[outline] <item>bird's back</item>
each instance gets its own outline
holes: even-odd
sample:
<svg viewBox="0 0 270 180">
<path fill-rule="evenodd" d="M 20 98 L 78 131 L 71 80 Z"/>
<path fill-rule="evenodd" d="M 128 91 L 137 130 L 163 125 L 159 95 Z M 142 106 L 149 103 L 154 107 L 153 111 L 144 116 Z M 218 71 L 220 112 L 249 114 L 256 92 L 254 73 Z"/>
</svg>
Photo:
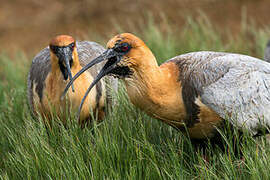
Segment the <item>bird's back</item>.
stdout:
<svg viewBox="0 0 270 180">
<path fill-rule="evenodd" d="M 200 97 L 202 102 L 213 110 L 223 118 L 225 119 L 229 117 L 231 118 L 232 123 L 240 128 L 244 127 L 253 131 L 255 135 L 264 123 L 264 125 L 270 126 L 270 64 L 259 59 L 244 55 L 227 53 L 204 51 L 206 52 L 198 52 L 190 53 L 178 56 L 166 62 L 172 62 L 178 65 L 180 73 L 180 79 L 183 83 L 184 86 L 192 87 L 195 93 L 191 93 L 187 100 L 193 101 L 192 100 Z M 191 89 L 187 89 L 188 92 Z M 196 98 L 192 98 L 193 95 Z"/>
</svg>

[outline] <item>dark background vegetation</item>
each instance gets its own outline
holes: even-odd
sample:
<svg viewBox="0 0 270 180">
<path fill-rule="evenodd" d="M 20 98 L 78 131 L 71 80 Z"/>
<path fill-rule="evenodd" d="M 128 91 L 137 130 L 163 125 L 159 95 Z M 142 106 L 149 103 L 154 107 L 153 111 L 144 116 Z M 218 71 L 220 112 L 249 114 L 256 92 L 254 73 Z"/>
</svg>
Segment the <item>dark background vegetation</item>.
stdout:
<svg viewBox="0 0 270 180">
<path fill-rule="evenodd" d="M 270 0 L 153 0 L 97 0 L 48 0 L 44 1 L 36 0 L 0 0 L 0 49 L 10 53 L 13 53 L 19 49 L 31 54 L 36 53 L 42 48 L 46 46 L 51 38 L 58 34 L 69 34 L 74 36 L 78 39 L 84 39 L 97 40 L 96 36 L 100 36 L 106 39 L 119 32 L 118 26 L 122 27 L 124 31 L 132 32 L 136 31 L 139 32 L 143 31 L 143 27 L 136 25 L 146 23 L 151 15 L 154 22 L 157 24 L 161 31 L 166 29 L 167 24 L 172 25 L 175 32 L 181 30 L 185 23 L 188 16 L 192 16 L 196 19 L 201 16 L 201 11 L 207 16 L 215 28 L 218 28 L 221 32 L 228 28 L 236 37 L 241 28 L 241 22 L 245 17 L 248 21 L 252 21 L 259 27 L 265 26 L 269 24 L 270 10 L 269 12 Z"/>
</svg>

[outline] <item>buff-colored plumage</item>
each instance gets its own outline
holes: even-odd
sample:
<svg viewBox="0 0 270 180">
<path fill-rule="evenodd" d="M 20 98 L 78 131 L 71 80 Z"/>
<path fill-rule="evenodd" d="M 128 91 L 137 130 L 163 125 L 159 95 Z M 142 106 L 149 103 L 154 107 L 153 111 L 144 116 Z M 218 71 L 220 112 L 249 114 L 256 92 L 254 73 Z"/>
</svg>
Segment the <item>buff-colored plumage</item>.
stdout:
<svg viewBox="0 0 270 180">
<path fill-rule="evenodd" d="M 62 121 L 66 121 L 71 112 L 76 112 L 79 106 L 81 100 L 89 84 L 92 82 L 93 78 L 98 72 L 102 65 L 96 67 L 88 71 L 77 80 L 74 84 L 75 93 L 70 89 L 67 97 L 62 101 L 60 97 L 69 79 L 65 80 L 59 66 L 59 59 L 55 53 L 48 47 L 40 52 L 33 60 L 28 77 L 28 98 L 31 110 L 35 115 L 38 113 L 50 120 L 53 114 L 59 116 Z M 76 74 L 82 67 L 93 59 L 101 54 L 104 50 L 102 46 L 94 42 L 84 41 L 75 42 L 75 41 L 71 36 L 61 35 L 51 39 L 50 46 L 65 47 L 72 43 L 76 43 L 72 55 L 73 61 L 71 67 L 72 75 Z M 80 123 L 83 124 L 90 119 L 90 113 L 93 109 L 95 115 L 98 111 L 98 120 L 103 120 L 105 113 L 105 104 L 106 98 L 109 102 L 110 91 L 106 88 L 111 85 L 116 83 L 115 80 L 107 79 L 107 87 L 106 86 L 105 80 L 101 81 L 96 87 L 88 96 L 80 114 Z"/>
<path fill-rule="evenodd" d="M 169 60 L 158 66 L 155 56 L 142 40 L 130 33 L 123 33 L 112 38 L 107 44 L 107 50 L 100 56 L 87 65 L 84 69 L 90 68 L 99 62 L 106 61 L 102 72 L 96 77 L 94 82 L 91 87 L 102 77 L 106 75 L 111 74 L 123 79 L 127 90 L 128 95 L 132 103 L 151 116 L 164 122 L 184 132 L 187 132 L 192 139 L 201 139 L 214 137 L 217 133 L 217 127 L 221 128 L 228 123 L 240 130 L 247 129 L 252 135 L 259 135 L 265 128 L 270 126 L 270 63 L 245 55 L 210 51 L 194 52 L 177 56 Z M 81 71 L 75 76 L 77 77 L 84 71 Z M 74 79 L 69 84 L 66 89 L 70 86 Z"/>
<path fill-rule="evenodd" d="M 173 62 L 168 62 L 158 66 L 155 57 L 143 41 L 131 34 L 125 33 L 112 38 L 107 44 L 107 48 L 113 48 L 115 43 L 119 41 L 129 43 L 132 47 L 129 53 L 123 57 L 122 64 L 127 64 L 134 73 L 128 78 L 124 79 L 128 95 L 132 103 L 150 115 L 176 128 L 180 129 L 184 129 L 185 120 L 187 115 L 182 95 L 182 83 L 179 79 L 180 73 L 178 64 Z M 202 103 L 199 97 L 196 102 L 200 108 L 200 112 L 198 115 L 200 122 L 193 125 L 188 130 L 191 138 L 197 138 L 199 139 L 212 136 L 215 128 L 217 126 L 222 122 L 222 118 L 217 115 L 211 108 Z"/>
</svg>

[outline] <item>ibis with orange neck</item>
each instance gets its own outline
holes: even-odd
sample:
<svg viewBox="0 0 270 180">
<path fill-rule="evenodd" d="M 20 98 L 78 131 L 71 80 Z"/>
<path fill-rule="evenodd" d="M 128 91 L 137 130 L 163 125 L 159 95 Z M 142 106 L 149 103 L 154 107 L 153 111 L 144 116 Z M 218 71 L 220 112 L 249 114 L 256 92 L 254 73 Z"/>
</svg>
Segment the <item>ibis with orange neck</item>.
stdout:
<svg viewBox="0 0 270 180">
<path fill-rule="evenodd" d="M 34 58 L 28 75 L 28 99 L 32 113 L 35 115 L 39 114 L 47 120 L 51 121 L 56 114 L 64 123 L 68 119 L 72 112 L 76 113 L 82 99 L 88 87 L 94 79 L 98 72 L 103 66 L 105 62 L 100 64 L 94 68 L 89 69 L 72 84 L 72 88 L 67 92 L 67 96 L 63 99 L 61 99 L 61 95 L 69 80 L 84 66 L 103 53 L 105 49 L 100 45 L 94 42 L 84 41 L 80 41 L 76 42 L 73 37 L 66 35 L 59 35 L 52 39 L 48 47 L 39 52 Z M 91 114 L 100 121 L 104 118 L 107 105 L 111 102 L 111 92 L 112 90 L 107 87 L 113 87 L 115 89 L 117 85 L 116 79 L 110 78 L 106 80 L 102 80 L 95 84 L 95 88 L 90 93 L 85 100 L 85 103 L 79 115 L 79 123 L 82 125 L 91 121 L 93 116 Z M 107 99 L 108 104 L 105 103 Z"/>
<path fill-rule="evenodd" d="M 256 135 L 260 134 L 261 130 L 270 126 L 270 64 L 259 59 L 245 55 L 230 53 L 206 51 L 188 53 L 171 58 L 159 66 L 154 55 L 141 39 L 130 33 L 123 33 L 112 38 L 107 44 L 107 49 L 104 53 L 88 64 L 73 77 L 66 88 L 64 94 L 71 85 L 84 71 L 101 62 L 106 62 L 105 64 L 87 91 L 87 94 L 101 78 L 107 75 L 111 75 L 123 79 L 131 102 L 149 115 L 166 123 L 188 134 L 190 138 L 195 139 L 213 138 L 217 132 L 217 128 L 224 128 L 224 121 L 229 123 L 240 130 L 247 129 L 252 135 Z"/>
</svg>

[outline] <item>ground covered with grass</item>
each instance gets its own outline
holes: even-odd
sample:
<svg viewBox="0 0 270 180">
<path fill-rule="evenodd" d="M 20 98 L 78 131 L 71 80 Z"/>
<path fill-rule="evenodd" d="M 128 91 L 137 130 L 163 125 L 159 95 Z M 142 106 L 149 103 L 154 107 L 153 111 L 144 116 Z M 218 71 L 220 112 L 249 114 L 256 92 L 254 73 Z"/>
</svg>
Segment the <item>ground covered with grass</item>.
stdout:
<svg viewBox="0 0 270 180">
<path fill-rule="evenodd" d="M 130 103 L 122 85 L 115 97 L 118 101 L 111 114 L 100 124 L 95 124 L 91 127 L 81 129 L 72 116 L 66 128 L 62 126 L 56 118 L 52 131 L 48 132 L 41 121 L 36 120 L 31 117 L 27 104 L 26 91 L 26 80 L 31 58 L 21 53 L 11 58 L 4 54 L 0 55 L 0 166 L 0 178 L 5 179 L 202 179 L 270 179 L 270 149 L 265 137 L 253 138 L 246 134 L 239 141 L 233 142 L 231 137 L 238 137 L 237 133 L 230 128 L 223 139 L 224 151 L 209 144 L 204 150 L 195 148 L 186 136 L 165 124 L 148 116 L 136 108 Z M 241 33 L 236 36 L 232 37 L 229 30 L 219 31 L 212 27 L 205 17 L 195 22 L 189 18 L 183 31 L 179 32 L 166 27 L 165 32 L 160 32 L 159 27 L 150 22 L 144 32 L 138 34 L 153 51 L 160 63 L 169 58 L 183 53 L 202 50 L 225 51 L 246 54 L 261 58 L 263 54 L 264 47 L 268 39 L 269 29 L 257 29 L 253 26 L 243 23 Z"/>
</svg>

